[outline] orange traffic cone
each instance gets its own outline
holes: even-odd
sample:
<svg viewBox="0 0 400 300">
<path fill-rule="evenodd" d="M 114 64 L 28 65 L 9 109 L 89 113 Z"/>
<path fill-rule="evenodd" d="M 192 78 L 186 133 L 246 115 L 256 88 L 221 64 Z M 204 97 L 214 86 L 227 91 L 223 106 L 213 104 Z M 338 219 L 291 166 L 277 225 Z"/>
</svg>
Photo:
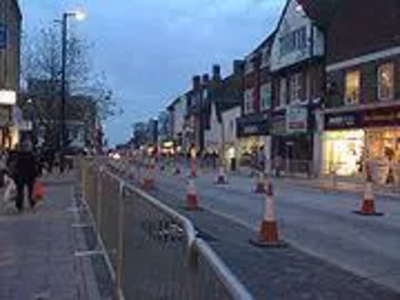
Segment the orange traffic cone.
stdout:
<svg viewBox="0 0 400 300">
<path fill-rule="evenodd" d="M 142 182 L 142 188 L 146 190 L 148 190 L 154 187 L 155 180 L 154 177 L 154 164 L 150 163 L 147 168 L 146 176 L 145 177 Z"/>
<path fill-rule="evenodd" d="M 260 229 L 258 236 L 256 240 L 249 240 L 254 245 L 264 247 L 280 247 L 285 246 L 285 243 L 281 240 L 279 238 L 278 226 L 276 221 L 274 208 L 273 189 L 272 183 L 269 181 L 267 184 L 266 198 L 265 203 L 264 213 L 263 220 L 261 224 Z"/>
<path fill-rule="evenodd" d="M 217 184 L 227 184 L 228 182 L 226 174 L 223 166 L 220 166 L 218 175 L 215 182 Z"/>
<path fill-rule="evenodd" d="M 361 215 L 370 216 L 381 216 L 384 214 L 376 212 L 375 205 L 373 190 L 373 182 L 369 166 L 367 163 L 366 168 L 366 179 L 364 193 L 362 202 L 361 209 L 360 211 L 356 211 L 354 212 Z"/>
<path fill-rule="evenodd" d="M 258 172 L 258 176 L 256 181 L 255 192 L 256 193 L 261 194 L 266 192 L 265 184 L 264 173 L 262 172 Z"/>
<path fill-rule="evenodd" d="M 188 182 L 186 200 L 186 209 L 188 210 L 195 211 L 199 209 L 199 198 L 197 194 L 197 192 L 194 181 L 192 178 L 189 178 Z"/>
</svg>

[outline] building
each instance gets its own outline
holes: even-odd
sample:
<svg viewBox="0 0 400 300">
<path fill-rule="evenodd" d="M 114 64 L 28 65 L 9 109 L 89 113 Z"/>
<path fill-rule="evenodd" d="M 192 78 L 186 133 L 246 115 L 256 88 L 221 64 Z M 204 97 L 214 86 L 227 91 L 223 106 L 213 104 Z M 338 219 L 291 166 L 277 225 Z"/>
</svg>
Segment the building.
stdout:
<svg viewBox="0 0 400 300">
<path fill-rule="evenodd" d="M 147 123 L 146 136 L 146 144 L 150 151 L 155 152 L 157 148 L 158 138 L 158 120 L 154 118 L 155 119 L 149 119 Z"/>
<path fill-rule="evenodd" d="M 206 114 L 204 138 L 205 140 L 205 153 L 218 155 L 220 162 L 226 165 L 231 164 L 231 159 L 237 159 L 238 151 L 238 147 L 236 133 L 236 117 L 240 116 L 242 100 L 243 65 L 243 61 L 234 61 L 233 66 L 233 73 L 221 80 L 213 81 L 209 89 L 207 99 L 210 113 Z M 234 108 L 236 113 L 224 113 Z"/>
<path fill-rule="evenodd" d="M 0 149 L 13 147 L 18 141 L 18 127 L 14 125 L 13 114 L 13 107 L 16 103 L 17 96 L 19 89 L 20 59 L 20 48 L 21 26 L 22 17 L 18 2 L 17 0 L 2 0 L 0 3 Z"/>
<path fill-rule="evenodd" d="M 221 81 L 221 69 L 219 65 L 214 65 L 212 69 L 212 74 L 211 79 L 207 73 L 202 76 L 197 75 L 192 78 L 192 89 L 188 94 L 188 111 L 186 119 L 187 134 L 190 140 L 190 148 L 195 149 L 197 154 L 204 154 L 206 149 L 205 144 L 205 132 L 209 127 L 208 123 L 211 112 L 211 102 L 212 104 L 211 95 L 212 91 Z"/>
<path fill-rule="evenodd" d="M 158 133 L 157 140 L 157 145 L 159 149 L 172 151 L 174 145 L 171 137 L 170 122 L 169 115 L 168 111 L 162 111 L 158 116 L 157 129 Z"/>
<path fill-rule="evenodd" d="M 169 116 L 170 137 L 171 137 L 175 151 L 181 153 L 186 147 L 187 143 L 186 136 L 187 138 L 186 127 L 186 118 L 188 110 L 188 103 L 189 93 L 186 93 L 174 100 L 167 108 Z"/>
<path fill-rule="evenodd" d="M 320 159 L 321 173 L 326 174 L 334 169 L 338 175 L 351 176 L 363 174 L 363 163 L 367 159 L 373 161 L 373 168 L 375 179 L 381 182 L 387 182 L 391 162 L 400 162 L 400 28 L 399 24 L 400 14 L 400 8 L 399 1 L 393 0 L 370 1 L 363 3 L 361 10 L 358 0 L 347 0 L 341 2 L 326 29 L 327 41 L 327 74 L 328 96 L 321 120 L 321 129 L 323 133 L 321 142 Z"/>
<path fill-rule="evenodd" d="M 133 148 L 138 149 L 144 148 L 146 146 L 147 140 L 147 124 L 144 122 L 138 122 L 134 124 L 133 125 L 133 135 L 132 142 Z"/>
<path fill-rule="evenodd" d="M 270 63 L 270 69 L 273 80 L 273 109 L 271 117 L 272 145 L 272 157 L 277 158 L 282 158 L 284 163 L 283 168 L 284 172 L 314 174 L 314 149 L 315 131 L 315 115 L 322 103 L 324 91 L 324 64 L 325 46 L 324 35 L 320 29 L 309 16 L 305 8 L 296 0 L 289 0 L 278 23 L 271 48 Z"/>
<path fill-rule="evenodd" d="M 238 156 L 241 165 L 254 165 L 254 159 L 262 155 L 266 161 L 271 161 L 270 114 L 272 99 L 272 79 L 270 73 L 270 55 L 273 38 L 273 34 L 265 39 L 259 46 L 248 55 L 245 60 L 244 73 L 242 85 L 242 115 L 237 121 L 237 132 L 239 147 Z"/>
</svg>

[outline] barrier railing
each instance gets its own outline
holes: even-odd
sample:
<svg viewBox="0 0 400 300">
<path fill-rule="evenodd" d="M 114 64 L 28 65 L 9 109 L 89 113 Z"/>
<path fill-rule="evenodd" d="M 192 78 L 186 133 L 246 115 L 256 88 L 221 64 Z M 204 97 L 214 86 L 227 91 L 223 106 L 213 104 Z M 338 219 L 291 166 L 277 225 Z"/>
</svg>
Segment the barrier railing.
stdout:
<svg viewBox="0 0 400 300">
<path fill-rule="evenodd" d="M 102 241 L 100 245 L 106 254 L 111 273 L 119 294 L 119 298 L 136 299 L 253 299 L 249 293 L 205 242 L 196 236 L 196 231 L 190 221 L 143 191 L 127 183 L 117 175 L 93 161 L 80 160 L 79 176 L 82 184 L 82 193 L 92 213 L 92 217 Z"/>
</svg>

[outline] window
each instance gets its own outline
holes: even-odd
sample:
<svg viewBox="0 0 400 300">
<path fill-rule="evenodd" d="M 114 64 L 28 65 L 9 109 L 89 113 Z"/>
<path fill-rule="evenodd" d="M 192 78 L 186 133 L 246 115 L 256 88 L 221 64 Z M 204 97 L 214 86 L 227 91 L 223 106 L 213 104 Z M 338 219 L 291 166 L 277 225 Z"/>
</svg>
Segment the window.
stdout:
<svg viewBox="0 0 400 300">
<path fill-rule="evenodd" d="M 249 89 L 245 91 L 245 93 L 244 98 L 245 96 L 244 103 L 244 113 L 247 114 L 254 112 L 254 108 L 253 104 L 254 102 L 253 95 L 254 91 L 253 89 Z"/>
<path fill-rule="evenodd" d="M 301 102 L 302 98 L 302 78 L 301 73 L 296 73 L 290 77 L 290 102 L 292 103 Z"/>
<path fill-rule="evenodd" d="M 247 58 L 245 62 L 245 73 L 248 74 L 254 71 L 253 55 L 252 55 L 248 57 Z"/>
<path fill-rule="evenodd" d="M 280 52 L 281 56 L 283 56 L 295 51 L 300 50 L 306 47 L 307 45 L 307 27 L 305 26 L 301 28 L 300 28 L 289 33 L 280 38 Z"/>
<path fill-rule="evenodd" d="M 261 110 L 265 110 L 270 108 L 271 104 L 272 95 L 271 90 L 271 84 L 269 83 L 261 86 L 260 90 L 261 100 Z"/>
<path fill-rule="evenodd" d="M 360 101 L 360 71 L 351 71 L 346 74 L 345 91 L 345 103 L 348 104 L 358 104 Z"/>
<path fill-rule="evenodd" d="M 393 99 L 394 95 L 394 67 L 393 63 L 386 63 L 378 67 L 378 99 L 381 100 L 388 100 Z"/>
<path fill-rule="evenodd" d="M 279 105 L 277 106 L 281 107 L 285 106 L 287 103 L 287 82 L 286 78 L 282 78 L 280 79 L 279 88 Z"/>
</svg>

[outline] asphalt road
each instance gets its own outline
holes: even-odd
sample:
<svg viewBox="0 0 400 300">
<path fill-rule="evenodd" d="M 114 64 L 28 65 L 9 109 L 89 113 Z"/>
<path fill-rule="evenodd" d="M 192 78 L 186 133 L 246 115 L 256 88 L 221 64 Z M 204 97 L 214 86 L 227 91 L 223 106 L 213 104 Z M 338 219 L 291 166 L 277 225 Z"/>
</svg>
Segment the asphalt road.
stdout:
<svg viewBox="0 0 400 300">
<path fill-rule="evenodd" d="M 361 195 L 349 193 L 325 193 L 317 189 L 306 187 L 290 185 L 282 181 L 274 181 L 276 212 L 281 235 L 294 247 L 300 249 L 313 256 L 358 276 L 363 279 L 367 279 L 400 293 L 400 201 L 385 197 L 376 198 L 378 210 L 386 214 L 381 217 L 367 217 L 354 214 L 351 211 L 359 209 L 361 201 Z M 262 219 L 264 203 L 264 196 L 253 193 L 254 179 L 243 177 L 231 177 L 229 185 L 214 185 L 215 174 L 205 174 L 199 176 L 195 181 L 198 193 L 201 198 L 201 206 L 218 218 L 251 231 L 257 230 Z M 152 192 L 171 205 L 183 206 L 186 190 L 187 179 L 185 175 L 174 176 L 169 172 L 158 173 L 157 180 L 157 190 Z M 208 230 L 212 235 L 217 229 L 212 226 Z M 244 240 L 235 242 L 247 243 L 244 236 Z M 400 299 L 398 295 L 395 299 Z"/>
</svg>

